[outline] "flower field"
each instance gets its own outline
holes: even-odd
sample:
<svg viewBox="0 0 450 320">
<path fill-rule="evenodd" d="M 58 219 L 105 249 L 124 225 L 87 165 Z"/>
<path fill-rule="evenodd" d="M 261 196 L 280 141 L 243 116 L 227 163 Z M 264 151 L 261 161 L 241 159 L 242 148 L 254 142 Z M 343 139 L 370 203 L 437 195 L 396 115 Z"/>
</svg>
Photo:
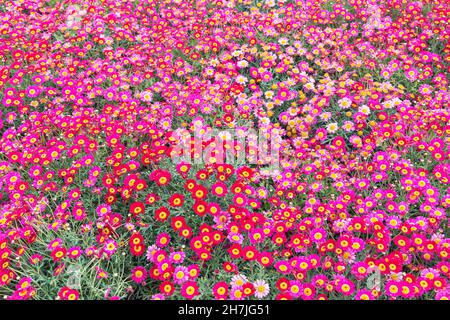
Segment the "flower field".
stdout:
<svg viewBox="0 0 450 320">
<path fill-rule="evenodd" d="M 0 10 L 0 299 L 72 300 L 123 299 L 335 300 L 446 299 L 450 297 L 449 227 L 450 199 L 450 0 L 251 0 L 2 0 Z"/>
</svg>

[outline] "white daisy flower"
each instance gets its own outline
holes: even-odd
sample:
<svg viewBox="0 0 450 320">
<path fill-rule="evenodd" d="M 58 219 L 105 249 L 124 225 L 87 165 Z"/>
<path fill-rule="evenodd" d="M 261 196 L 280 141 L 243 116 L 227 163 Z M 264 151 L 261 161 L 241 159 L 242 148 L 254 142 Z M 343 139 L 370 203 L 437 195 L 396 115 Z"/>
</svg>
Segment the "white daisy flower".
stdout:
<svg viewBox="0 0 450 320">
<path fill-rule="evenodd" d="M 265 297 L 269 294 L 270 290 L 268 283 L 264 280 L 260 279 L 261 280 L 256 280 L 253 284 L 255 289 L 255 293 L 254 294 L 256 298 L 261 299 Z"/>
</svg>

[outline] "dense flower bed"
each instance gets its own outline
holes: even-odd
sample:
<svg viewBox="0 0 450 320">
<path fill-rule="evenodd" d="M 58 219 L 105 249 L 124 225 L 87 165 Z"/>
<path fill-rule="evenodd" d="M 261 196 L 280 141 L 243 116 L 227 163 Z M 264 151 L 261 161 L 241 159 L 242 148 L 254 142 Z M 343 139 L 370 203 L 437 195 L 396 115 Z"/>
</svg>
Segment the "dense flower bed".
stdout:
<svg viewBox="0 0 450 320">
<path fill-rule="evenodd" d="M 7 0 L 0 3 L 0 136 L 0 296 L 9 299 L 449 299 L 449 259 L 448 216 L 450 205 L 450 112 L 449 108 L 450 34 L 448 1 L 372 0 L 267 0 L 263 1 L 223 0 L 109 1 Z"/>
</svg>

